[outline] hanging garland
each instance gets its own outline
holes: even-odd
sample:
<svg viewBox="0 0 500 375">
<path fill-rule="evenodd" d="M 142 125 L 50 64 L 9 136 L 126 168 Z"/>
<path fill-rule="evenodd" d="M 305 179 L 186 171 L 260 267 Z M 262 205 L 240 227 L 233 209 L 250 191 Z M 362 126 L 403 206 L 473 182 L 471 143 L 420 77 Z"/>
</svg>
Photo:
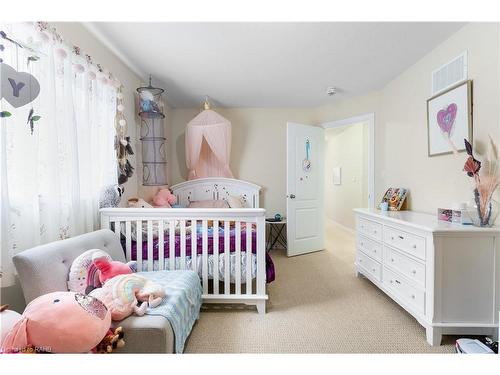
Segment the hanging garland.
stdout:
<svg viewBox="0 0 500 375">
<path fill-rule="evenodd" d="M 124 114 L 125 108 L 123 102 L 124 97 L 122 92 L 123 86 L 118 87 L 115 126 L 116 131 L 115 148 L 117 153 L 119 177 L 118 178 L 118 184 L 121 185 L 128 181 L 128 180 L 133 174 L 134 169 L 128 159 L 129 155 L 134 155 L 134 153 L 130 143 L 130 138 L 127 134 L 127 123 Z"/>
<path fill-rule="evenodd" d="M 16 108 L 33 102 L 40 92 L 40 86 L 33 74 L 33 63 L 40 59 L 42 43 L 52 42 L 59 46 L 55 51 L 56 57 L 63 59 L 68 58 L 68 51 L 71 55 L 71 61 L 74 74 L 83 74 L 86 70 L 90 81 L 97 79 L 102 83 L 114 86 L 117 90 L 116 103 L 115 134 L 115 146 L 118 164 L 118 181 L 120 185 L 126 182 L 133 174 L 134 169 L 128 159 L 129 155 L 134 155 L 130 142 L 130 138 L 127 134 L 127 123 L 124 116 L 123 91 L 123 85 L 109 71 L 105 71 L 101 65 L 93 62 L 91 56 L 86 54 L 83 56 L 80 47 L 74 45 L 68 49 L 59 33 L 46 22 L 36 22 L 33 26 L 37 34 L 25 41 L 20 41 L 0 30 L 0 64 L 2 64 L 1 89 L 2 95 L 0 99 L 4 99 Z M 4 41 L 13 45 L 17 48 L 22 48 L 30 52 L 26 62 L 26 67 L 29 72 L 19 72 L 2 61 L 1 54 L 5 50 Z M 42 116 L 36 113 L 32 104 L 27 117 L 27 124 L 32 135 L 36 124 Z M 0 111 L 0 118 L 6 118 L 13 115 L 7 111 Z M 24 86 L 25 90 L 19 95 Z"/>
</svg>

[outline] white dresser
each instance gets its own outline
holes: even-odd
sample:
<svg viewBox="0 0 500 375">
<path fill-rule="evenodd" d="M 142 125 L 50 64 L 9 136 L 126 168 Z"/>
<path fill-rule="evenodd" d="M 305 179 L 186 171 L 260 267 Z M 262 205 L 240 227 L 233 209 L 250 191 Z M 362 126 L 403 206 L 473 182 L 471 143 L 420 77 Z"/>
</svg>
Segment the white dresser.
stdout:
<svg viewBox="0 0 500 375">
<path fill-rule="evenodd" d="M 357 225 L 356 244 L 356 274 L 365 276 L 417 319 L 420 324 L 426 328 L 428 344 L 440 346 L 442 334 L 483 334 L 496 336 L 498 328 L 498 312 L 500 308 L 500 228 L 480 228 L 438 221 L 436 216 L 408 211 L 388 212 L 366 209 L 355 209 Z"/>
</svg>

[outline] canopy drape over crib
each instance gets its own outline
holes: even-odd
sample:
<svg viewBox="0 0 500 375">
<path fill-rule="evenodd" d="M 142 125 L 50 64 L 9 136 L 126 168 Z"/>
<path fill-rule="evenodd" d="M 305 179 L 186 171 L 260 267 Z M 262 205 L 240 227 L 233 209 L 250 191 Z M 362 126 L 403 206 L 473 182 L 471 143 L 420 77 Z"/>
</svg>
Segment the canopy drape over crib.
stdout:
<svg viewBox="0 0 500 375">
<path fill-rule="evenodd" d="M 231 147 L 231 122 L 211 109 L 205 109 L 187 124 L 185 142 L 186 140 L 186 162 L 188 170 L 188 180 L 210 177 L 219 177 L 234 178 L 229 166 Z"/>
</svg>

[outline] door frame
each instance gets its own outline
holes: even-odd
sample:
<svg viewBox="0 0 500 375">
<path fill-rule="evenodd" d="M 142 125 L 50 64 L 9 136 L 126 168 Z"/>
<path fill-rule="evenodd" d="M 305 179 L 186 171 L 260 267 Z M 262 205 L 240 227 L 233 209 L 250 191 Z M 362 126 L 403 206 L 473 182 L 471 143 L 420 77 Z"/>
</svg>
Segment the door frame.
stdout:
<svg viewBox="0 0 500 375">
<path fill-rule="evenodd" d="M 368 208 L 375 208 L 374 193 L 374 180 L 375 158 L 375 113 L 369 113 L 343 119 L 321 123 L 320 126 L 325 129 L 329 129 L 351 125 L 363 122 L 367 123 L 368 129 L 368 204 Z"/>
</svg>

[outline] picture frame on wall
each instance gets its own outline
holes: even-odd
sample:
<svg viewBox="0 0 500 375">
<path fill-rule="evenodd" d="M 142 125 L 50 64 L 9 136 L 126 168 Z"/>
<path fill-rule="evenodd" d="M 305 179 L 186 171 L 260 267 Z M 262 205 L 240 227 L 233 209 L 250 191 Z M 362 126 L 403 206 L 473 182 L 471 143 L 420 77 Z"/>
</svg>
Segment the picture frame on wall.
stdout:
<svg viewBox="0 0 500 375">
<path fill-rule="evenodd" d="M 465 151 L 464 138 L 472 143 L 473 130 L 472 127 L 472 80 L 467 80 L 452 87 L 434 96 L 427 100 L 428 153 L 428 157 Z"/>
</svg>

